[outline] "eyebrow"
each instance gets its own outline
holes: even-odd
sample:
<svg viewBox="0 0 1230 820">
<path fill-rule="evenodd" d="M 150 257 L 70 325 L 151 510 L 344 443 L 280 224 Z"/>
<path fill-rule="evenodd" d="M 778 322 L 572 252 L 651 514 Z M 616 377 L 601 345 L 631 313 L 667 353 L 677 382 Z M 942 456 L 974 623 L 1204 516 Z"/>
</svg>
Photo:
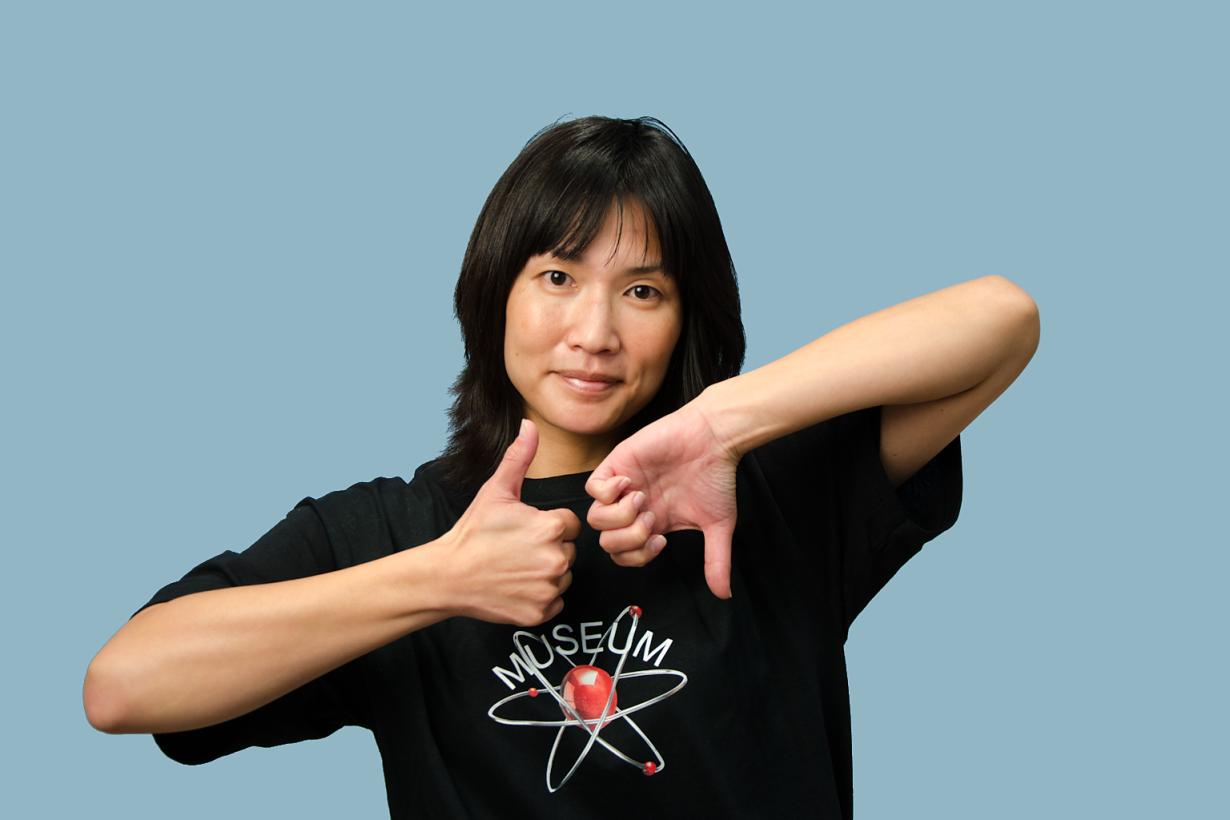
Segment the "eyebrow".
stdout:
<svg viewBox="0 0 1230 820">
<path fill-rule="evenodd" d="M 654 273 L 665 273 L 660 262 L 654 262 L 646 265 L 635 266 L 624 269 L 624 276 L 636 276 Z M 578 262 L 581 258 L 580 254 L 575 254 L 567 256 L 562 256 L 551 252 L 547 256 L 566 262 Z"/>
<path fill-rule="evenodd" d="M 640 275 L 658 272 L 662 272 L 662 268 L 661 263 L 654 263 L 649 265 L 632 267 L 626 269 L 625 273 L 632 275 Z"/>
</svg>

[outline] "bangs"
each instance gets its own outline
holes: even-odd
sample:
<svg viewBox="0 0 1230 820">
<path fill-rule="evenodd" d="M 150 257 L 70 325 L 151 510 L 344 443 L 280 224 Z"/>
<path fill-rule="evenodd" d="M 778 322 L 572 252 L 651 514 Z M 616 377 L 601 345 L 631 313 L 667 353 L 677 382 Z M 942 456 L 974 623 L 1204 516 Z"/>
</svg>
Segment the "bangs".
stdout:
<svg viewBox="0 0 1230 820">
<path fill-rule="evenodd" d="M 596 238 L 614 206 L 617 217 L 614 254 L 621 245 L 626 207 L 635 209 L 631 218 L 643 220 L 645 243 L 640 256 L 647 262 L 653 233 L 661 250 L 657 262 L 681 295 L 683 326 L 658 392 L 619 431 L 625 436 L 687 404 L 711 385 L 739 374 L 746 348 L 736 275 L 713 198 L 693 158 L 672 130 L 652 116 L 632 120 L 593 116 L 546 126 L 531 138 L 494 185 L 474 225 L 454 292 L 454 310 L 461 327 L 466 364 L 450 391 L 456 396 L 450 411 L 450 442 L 439 462 L 459 498 L 470 498 L 495 471 L 505 450 L 516 439 L 525 404 L 510 380 L 505 360 L 506 311 L 510 292 L 531 257 L 550 253 L 561 259 L 576 261 Z"/>
<path fill-rule="evenodd" d="M 625 214 L 631 203 L 638 204 L 643 227 L 642 260 L 648 259 L 652 235 L 658 240 L 663 271 L 681 286 L 689 276 L 688 253 L 695 255 L 696 243 L 687 237 L 705 236 L 711 232 L 703 222 L 713 217 L 697 204 L 699 199 L 711 208 L 709 197 L 698 197 L 695 181 L 681 166 L 681 150 L 669 141 L 661 130 L 654 129 L 662 140 L 636 139 L 636 131 L 614 132 L 607 128 L 591 140 L 579 139 L 566 146 L 552 145 L 551 134 L 527 143 L 526 157 L 540 160 L 527 164 L 516 181 L 505 213 L 512 223 L 506 235 L 519 267 L 532 256 L 550 253 L 563 260 L 578 261 L 600 230 L 613 207 L 617 215 L 616 252 L 621 241 Z"/>
<path fill-rule="evenodd" d="M 626 194 L 616 194 L 613 199 L 597 196 L 574 203 L 564 203 L 563 212 L 573 214 L 569 219 L 560 218 L 541 226 L 539 235 L 546 240 L 537 243 L 538 247 L 532 254 L 550 253 L 563 260 L 578 261 L 592 242 L 613 207 L 617 215 L 616 239 L 606 262 L 610 261 L 621 247 Z M 641 253 L 642 265 L 647 259 L 652 237 L 656 237 L 658 233 L 655 222 L 647 206 L 641 203 L 640 213 L 643 242 Z M 660 259 L 667 274 L 673 269 Z"/>
</svg>

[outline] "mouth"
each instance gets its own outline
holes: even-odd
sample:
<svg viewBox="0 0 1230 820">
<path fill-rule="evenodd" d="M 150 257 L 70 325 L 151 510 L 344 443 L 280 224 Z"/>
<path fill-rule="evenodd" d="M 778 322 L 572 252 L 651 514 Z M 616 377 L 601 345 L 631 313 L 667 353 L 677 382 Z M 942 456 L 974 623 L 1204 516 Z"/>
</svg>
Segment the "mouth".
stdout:
<svg viewBox="0 0 1230 820">
<path fill-rule="evenodd" d="M 616 381 L 590 380 L 571 376 L 567 376 L 561 373 L 556 373 L 561 379 L 566 384 L 573 390 L 586 395 L 602 395 L 612 390 L 620 382 Z"/>
</svg>

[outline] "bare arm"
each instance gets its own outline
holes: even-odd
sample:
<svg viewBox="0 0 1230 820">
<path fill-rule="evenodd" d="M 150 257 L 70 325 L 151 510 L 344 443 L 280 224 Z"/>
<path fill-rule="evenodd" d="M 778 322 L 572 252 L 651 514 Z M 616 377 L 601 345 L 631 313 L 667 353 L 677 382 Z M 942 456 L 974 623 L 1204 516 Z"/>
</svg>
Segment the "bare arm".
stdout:
<svg viewBox="0 0 1230 820">
<path fill-rule="evenodd" d="M 175 732 L 212 725 L 251 711 L 350 661 L 407 634 L 450 617 L 441 582 L 447 544 L 443 538 L 383 558 L 331 572 L 279 582 L 204 591 L 154 605 L 136 614 L 109 640 L 89 664 L 83 694 L 88 719 L 95 728 L 110 733 Z"/>
<path fill-rule="evenodd" d="M 711 386 L 700 401 L 733 451 L 740 454 L 806 426 L 866 407 L 885 405 L 882 455 L 887 473 L 898 486 L 940 451 L 1009 386 L 1032 356 L 1039 336 L 1037 307 L 1022 289 L 1004 277 L 992 275 L 953 285 L 861 317 L 762 367 Z"/>
<path fill-rule="evenodd" d="M 83 696 L 87 717 L 95 728 L 110 733 L 170 733 L 210 726 L 249 713 L 347 663 L 404 636 L 456 615 L 497 623 L 537 626 L 561 611 L 581 526 L 576 514 L 566 509 L 539 510 L 520 501 L 521 483 L 537 449 L 537 428 L 527 420 L 491 478 L 483 485 L 454 527 L 433 541 L 343 569 L 283 581 L 196 592 L 153 605 L 135 614 L 103 647 L 88 666 Z"/>
</svg>

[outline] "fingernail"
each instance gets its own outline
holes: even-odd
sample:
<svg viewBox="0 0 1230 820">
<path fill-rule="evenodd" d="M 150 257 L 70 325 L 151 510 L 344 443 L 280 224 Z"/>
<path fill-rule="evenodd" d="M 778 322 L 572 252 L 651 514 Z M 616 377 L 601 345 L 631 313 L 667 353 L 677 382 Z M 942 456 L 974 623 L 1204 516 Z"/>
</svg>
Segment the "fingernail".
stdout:
<svg viewBox="0 0 1230 820">
<path fill-rule="evenodd" d="M 632 502 L 634 508 L 639 509 L 643 504 L 645 500 L 645 493 L 642 491 L 638 491 L 633 495 Z"/>
<path fill-rule="evenodd" d="M 520 437 L 524 435 L 526 431 L 526 427 L 528 419 L 522 418 L 519 430 L 518 437 Z"/>
<path fill-rule="evenodd" d="M 645 511 L 641 516 L 643 522 L 646 528 L 652 528 L 655 517 L 653 511 Z"/>
<path fill-rule="evenodd" d="M 653 537 L 650 542 L 650 548 L 655 554 L 661 551 L 667 543 L 667 539 L 664 535 L 658 534 Z"/>
</svg>

